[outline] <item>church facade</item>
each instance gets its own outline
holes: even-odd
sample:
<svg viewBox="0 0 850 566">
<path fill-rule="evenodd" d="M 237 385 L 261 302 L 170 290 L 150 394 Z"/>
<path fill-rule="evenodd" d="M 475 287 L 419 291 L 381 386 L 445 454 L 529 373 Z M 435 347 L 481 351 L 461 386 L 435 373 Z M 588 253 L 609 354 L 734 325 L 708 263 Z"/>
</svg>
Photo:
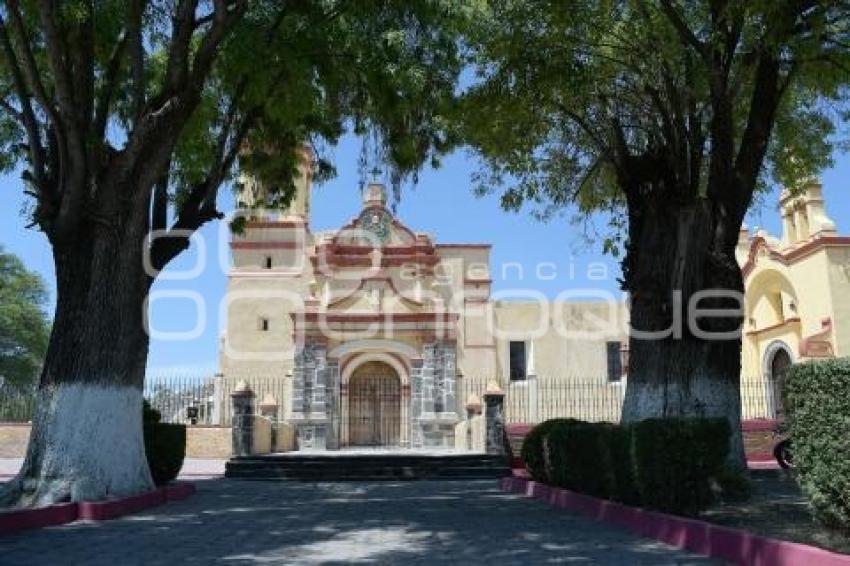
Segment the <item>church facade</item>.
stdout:
<svg viewBox="0 0 850 566">
<path fill-rule="evenodd" d="M 306 167 L 297 181 L 296 196 L 288 212 L 264 214 L 251 207 L 264 190 L 250 179 L 242 179 L 246 222 L 244 231 L 231 240 L 233 266 L 229 274 L 226 304 L 227 327 L 220 344 L 221 375 L 229 380 L 263 378 L 281 382 L 280 393 L 267 402 L 277 404 L 277 420 L 291 426 L 301 449 L 335 449 L 360 446 L 393 446 L 410 448 L 455 447 L 469 406 L 481 400 L 467 395 L 469 381 L 482 379 L 507 391 L 522 391 L 535 407 L 521 417 L 533 421 L 558 414 L 557 406 L 547 407 L 546 389 L 536 389 L 538 375 L 553 381 L 578 378 L 595 384 L 607 395 L 622 395 L 628 367 L 628 310 L 624 301 L 555 303 L 493 301 L 489 243 L 436 242 L 431 235 L 411 229 L 394 216 L 387 205 L 385 187 L 374 183 L 365 188 L 361 208 L 344 227 L 316 233 L 310 227 L 310 173 Z M 847 267 L 850 263 L 850 239 L 838 237 L 824 210 L 819 186 L 813 184 L 799 197 L 784 196 L 783 207 L 787 233 L 781 240 L 742 231 L 738 253 L 747 281 L 746 325 L 744 343 L 743 378 L 767 383 L 781 372 L 783 363 L 850 352 Z M 769 416 L 778 388 L 770 390 L 754 416 Z M 618 414 L 597 415 L 597 419 L 616 420 Z"/>
<path fill-rule="evenodd" d="M 850 355 L 850 237 L 839 235 L 835 222 L 828 215 L 820 183 L 812 180 L 793 193 L 785 190 L 780 197 L 779 209 L 782 219 L 782 235 L 777 238 L 759 229 L 752 235 L 746 227 L 741 232 L 736 254 L 745 279 L 745 318 L 743 330 L 742 381 L 744 385 L 764 382 L 768 391 L 766 412 L 770 415 L 781 414 L 781 374 L 791 364 L 808 360 Z"/>
</svg>

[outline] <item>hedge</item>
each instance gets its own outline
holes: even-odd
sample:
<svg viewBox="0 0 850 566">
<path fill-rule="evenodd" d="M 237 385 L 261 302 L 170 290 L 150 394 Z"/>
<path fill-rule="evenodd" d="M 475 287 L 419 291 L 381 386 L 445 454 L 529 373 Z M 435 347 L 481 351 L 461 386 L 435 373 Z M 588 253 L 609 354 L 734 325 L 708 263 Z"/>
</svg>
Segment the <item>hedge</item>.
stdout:
<svg viewBox="0 0 850 566">
<path fill-rule="evenodd" d="M 692 515 L 707 507 L 713 499 L 712 481 L 721 477 L 729 448 L 730 427 L 725 419 L 667 419 L 651 419 L 629 425 L 616 425 L 609 423 L 589 423 L 567 419 L 558 419 L 541 423 L 529 433 L 523 446 L 522 453 L 532 477 L 537 481 L 591 495 L 669 512 Z"/>
<path fill-rule="evenodd" d="M 526 436 L 523 442 L 521 452 L 521 456 L 527 468 L 534 479 L 543 483 L 550 483 L 551 479 L 548 474 L 546 448 L 544 444 L 545 439 L 552 429 L 558 426 L 564 426 L 581 422 L 575 419 L 559 418 L 545 421 L 534 427 Z"/>
<path fill-rule="evenodd" d="M 790 433 L 793 443 L 794 471 L 801 488 L 810 503 L 816 518 L 825 526 L 850 535 L 850 358 L 837 359 L 799 364 L 789 367 L 783 388 Z"/>
<path fill-rule="evenodd" d="M 175 479 L 182 467 L 185 456 L 186 440 L 186 426 L 181 424 L 160 423 L 161 415 L 145 401 L 143 410 L 144 440 L 146 455 L 153 480 L 156 486 L 165 484 Z"/>
<path fill-rule="evenodd" d="M 553 485 L 603 498 L 612 498 L 615 492 L 610 445 L 611 430 L 614 426 L 607 423 L 595 424 L 580 422 L 555 425 L 545 439 L 548 450 L 548 474 Z"/>
<path fill-rule="evenodd" d="M 730 425 L 725 418 L 699 419 L 656 418 L 637 422 L 632 425 L 632 452 L 635 481 L 642 505 L 651 508 L 667 512 L 693 515 L 706 508 L 713 500 L 711 481 L 724 473 L 724 467 L 729 450 Z"/>
</svg>

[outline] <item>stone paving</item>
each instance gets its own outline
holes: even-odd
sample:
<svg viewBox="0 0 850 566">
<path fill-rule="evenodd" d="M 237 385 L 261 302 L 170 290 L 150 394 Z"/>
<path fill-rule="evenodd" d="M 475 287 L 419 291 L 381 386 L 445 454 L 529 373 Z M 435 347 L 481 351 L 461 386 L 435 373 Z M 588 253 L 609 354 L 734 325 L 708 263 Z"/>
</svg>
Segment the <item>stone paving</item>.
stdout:
<svg viewBox="0 0 850 566">
<path fill-rule="evenodd" d="M 131 516 L 100 523 L 79 523 L 0 536 L 0 562 L 4 565 L 122 565 L 221 564 L 244 565 L 288 564 L 299 565 L 332 564 L 549 564 L 571 562 L 599 564 L 706 564 L 711 562 L 545 505 L 538 501 L 501 493 L 493 480 L 477 481 L 386 483 L 307 483 L 261 482 L 215 479 L 197 481 L 198 493 L 187 500 L 172 503 Z"/>
</svg>

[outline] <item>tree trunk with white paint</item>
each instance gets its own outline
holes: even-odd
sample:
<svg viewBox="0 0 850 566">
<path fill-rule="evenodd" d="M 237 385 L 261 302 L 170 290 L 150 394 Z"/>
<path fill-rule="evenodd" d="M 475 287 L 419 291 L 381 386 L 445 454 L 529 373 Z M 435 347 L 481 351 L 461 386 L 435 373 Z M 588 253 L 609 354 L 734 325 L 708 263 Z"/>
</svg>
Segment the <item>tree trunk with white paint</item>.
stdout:
<svg viewBox="0 0 850 566">
<path fill-rule="evenodd" d="M 656 200 L 644 199 L 630 208 L 630 242 L 624 266 L 624 287 L 631 292 L 631 327 L 629 369 L 622 421 L 632 422 L 654 417 L 724 417 L 729 421 L 732 433 L 728 463 L 739 470 L 746 470 L 741 430 L 740 374 L 741 370 L 740 299 L 743 295 L 743 279 L 734 254 L 737 228 L 732 238 L 722 215 L 707 201 L 688 206 L 663 198 Z M 694 317 L 698 309 L 729 310 L 725 316 Z M 706 298 L 692 304 L 692 297 L 703 291 L 723 292 L 725 297 Z"/>
<path fill-rule="evenodd" d="M 7 484 L 0 494 L 0 503 L 13 506 L 35 506 L 67 501 L 97 500 L 140 493 L 153 488 L 144 450 L 142 422 L 142 391 L 149 340 L 145 326 L 145 300 L 151 281 L 143 268 L 144 221 L 140 218 L 119 233 L 92 221 L 81 229 L 73 242 L 54 246 L 57 283 L 57 304 L 54 324 L 37 395 L 37 406 L 25 461 L 17 477 Z"/>
</svg>

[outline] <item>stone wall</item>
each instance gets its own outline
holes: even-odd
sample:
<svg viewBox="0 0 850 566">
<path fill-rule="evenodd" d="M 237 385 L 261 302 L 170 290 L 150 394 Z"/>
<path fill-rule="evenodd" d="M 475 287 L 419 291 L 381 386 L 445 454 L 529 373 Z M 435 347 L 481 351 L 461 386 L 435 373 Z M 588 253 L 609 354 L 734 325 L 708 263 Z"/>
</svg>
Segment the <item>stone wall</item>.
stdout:
<svg viewBox="0 0 850 566">
<path fill-rule="evenodd" d="M 198 426 L 187 426 L 187 435 L 186 458 L 194 458 L 227 459 L 231 454 L 231 427 Z M 31 427 L 28 423 L 0 423 L 0 458 L 24 458 Z"/>
<path fill-rule="evenodd" d="M 25 456 L 28 441 L 30 432 L 30 425 L 26 423 L 8 423 L 6 424 L 0 424 L 0 458 L 21 458 Z"/>
</svg>

